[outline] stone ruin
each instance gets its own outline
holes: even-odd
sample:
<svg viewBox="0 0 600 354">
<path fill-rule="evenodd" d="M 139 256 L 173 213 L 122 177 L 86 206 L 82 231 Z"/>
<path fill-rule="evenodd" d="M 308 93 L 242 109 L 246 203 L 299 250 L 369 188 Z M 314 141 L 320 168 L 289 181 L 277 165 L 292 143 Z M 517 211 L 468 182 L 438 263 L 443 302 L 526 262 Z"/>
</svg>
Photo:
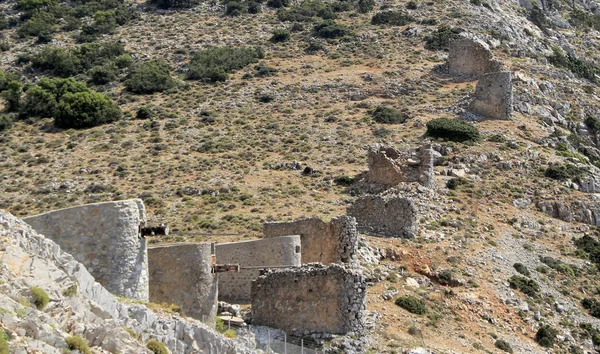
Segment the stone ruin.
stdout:
<svg viewBox="0 0 600 354">
<path fill-rule="evenodd" d="M 149 284 L 149 301 L 155 303 L 176 304 L 180 306 L 183 314 L 201 321 L 210 326 L 214 327 L 216 319 L 217 307 L 217 278 L 212 271 L 214 248 L 214 243 L 201 243 L 199 244 L 181 244 L 152 247 L 148 248 L 149 267 L 150 271 Z"/>
<path fill-rule="evenodd" d="M 302 263 L 310 263 L 317 262 L 325 264 L 336 263 L 348 263 L 353 261 L 356 250 L 357 240 L 357 226 L 355 217 L 341 216 L 332 219 L 330 222 L 325 222 L 318 218 L 311 218 L 298 220 L 291 222 L 263 223 L 263 233 L 265 238 L 270 239 L 277 237 L 288 235 L 300 235 L 301 249 L 301 257 Z"/>
<path fill-rule="evenodd" d="M 497 120 L 511 120 L 513 109 L 513 97 L 512 72 L 495 72 L 483 75 L 479 80 L 476 87 L 475 96 L 474 100 L 470 104 L 468 110 L 477 116 L 476 120 L 486 119 Z"/>
<path fill-rule="evenodd" d="M 389 237 L 414 238 L 418 231 L 417 208 L 414 202 L 411 198 L 404 197 L 394 193 L 389 193 L 384 195 L 367 195 L 359 198 L 351 205 L 347 209 L 347 214 L 356 218 L 359 232 L 371 235 Z"/>
<path fill-rule="evenodd" d="M 345 334 L 351 332 L 362 333 L 364 325 L 364 311 L 366 307 L 366 282 L 362 272 L 348 269 L 338 264 L 332 264 L 326 267 L 321 264 L 309 264 L 297 269 L 271 272 L 261 276 L 252 283 L 252 318 L 253 324 L 265 325 L 281 329 L 293 335 L 308 335 L 316 333 Z"/>
<path fill-rule="evenodd" d="M 479 39 L 475 38 L 470 38 L 462 37 L 452 41 L 449 46 L 448 71 L 451 76 L 460 77 L 466 79 L 476 79 L 488 73 L 498 72 L 503 70 L 503 64 L 499 60 L 495 59 L 488 45 Z"/>
<path fill-rule="evenodd" d="M 98 203 L 66 208 L 22 219 L 37 232 L 56 242 L 63 249 L 84 265 L 97 281 L 113 294 L 120 296 L 147 301 L 149 299 L 148 262 L 146 240 L 139 236 L 139 226 L 146 221 L 145 208 L 141 199 L 134 199 L 121 201 Z"/>
<path fill-rule="evenodd" d="M 279 267 L 283 266 L 290 267 L 297 267 L 301 265 L 301 238 L 297 235 L 292 235 L 259 240 L 237 242 L 216 244 L 216 258 L 219 264 L 235 263 L 240 265 L 241 270 L 236 273 L 219 273 L 218 278 L 218 286 L 219 300 L 231 302 L 249 302 L 251 299 L 251 282 L 260 276 L 260 268 Z"/>
<path fill-rule="evenodd" d="M 415 182 L 427 187 L 434 187 L 434 182 L 433 177 L 434 153 L 430 143 L 426 143 L 414 152 L 402 151 L 395 148 L 379 144 L 369 147 L 368 154 L 368 161 L 369 171 L 366 180 L 367 182 L 384 186 L 389 188 L 404 182 L 408 183 Z"/>
</svg>

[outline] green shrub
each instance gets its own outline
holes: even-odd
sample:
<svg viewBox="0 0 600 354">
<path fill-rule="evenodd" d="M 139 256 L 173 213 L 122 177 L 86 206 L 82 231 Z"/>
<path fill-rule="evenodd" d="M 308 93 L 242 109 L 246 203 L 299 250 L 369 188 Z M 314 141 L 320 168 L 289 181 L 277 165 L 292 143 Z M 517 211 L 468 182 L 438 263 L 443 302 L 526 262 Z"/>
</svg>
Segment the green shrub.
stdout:
<svg viewBox="0 0 600 354">
<path fill-rule="evenodd" d="M 509 353 L 513 353 L 513 350 L 509 343 L 503 340 L 497 340 L 494 345 L 495 345 L 495 347 L 505 352 Z"/>
<path fill-rule="evenodd" d="M 374 8 L 376 4 L 374 0 L 359 0 L 358 3 L 358 11 L 361 13 L 366 13 L 371 12 Z"/>
<path fill-rule="evenodd" d="M 107 84 L 113 81 L 117 78 L 114 65 L 109 64 L 100 66 L 96 66 L 91 69 L 89 73 L 91 82 L 98 85 L 102 85 Z"/>
<path fill-rule="evenodd" d="M 548 266 L 553 269 L 559 272 L 572 277 L 579 275 L 579 268 L 574 265 L 565 263 L 559 260 L 555 259 L 551 257 L 540 257 L 540 261 Z"/>
<path fill-rule="evenodd" d="M 509 280 L 509 284 L 511 288 L 519 290 L 525 294 L 532 297 L 537 297 L 540 290 L 540 286 L 534 280 L 516 275 L 513 275 Z"/>
<path fill-rule="evenodd" d="M 77 293 L 77 284 L 74 284 L 70 286 L 62 291 L 62 295 L 66 297 L 71 297 L 76 295 Z"/>
<path fill-rule="evenodd" d="M 447 50 L 450 42 L 455 39 L 459 38 L 459 35 L 463 30 L 458 28 L 453 28 L 443 25 L 437 28 L 433 33 L 425 38 L 426 42 L 425 48 L 431 50 Z"/>
<path fill-rule="evenodd" d="M 600 30 L 600 14 L 595 14 L 582 10 L 578 8 L 574 8 L 571 12 L 569 21 L 571 25 L 581 28 L 591 28 L 596 30 Z"/>
<path fill-rule="evenodd" d="M 449 189 L 454 190 L 458 189 L 461 185 L 463 185 L 467 184 L 467 180 L 464 178 L 459 178 L 453 178 L 447 181 L 446 183 L 446 187 Z"/>
<path fill-rule="evenodd" d="M 118 56 L 117 56 L 114 61 L 115 64 L 117 68 L 122 69 L 129 67 L 133 64 L 134 61 L 132 57 L 128 54 L 123 54 Z"/>
<path fill-rule="evenodd" d="M 0 116 L 0 132 L 7 130 L 11 129 L 13 124 L 12 118 L 9 115 L 3 114 L 1 115 Z"/>
<path fill-rule="evenodd" d="M 8 339 L 8 337 L 4 330 L 0 329 L 0 354 L 9 354 Z"/>
<path fill-rule="evenodd" d="M 290 0 L 268 0 L 267 2 L 267 6 L 274 8 L 277 8 L 286 7 L 290 5 Z"/>
<path fill-rule="evenodd" d="M 31 117 L 52 117 L 58 103 L 66 93 L 89 92 L 90 90 L 84 83 L 79 82 L 72 78 L 67 79 L 57 78 L 49 79 L 44 77 L 35 85 L 29 87 L 25 93 L 25 97 L 20 107 L 19 113 L 22 118 Z"/>
<path fill-rule="evenodd" d="M 78 336 L 71 336 L 67 338 L 66 337 L 66 342 L 69 349 L 73 350 L 77 350 L 84 354 L 90 354 L 92 353 L 86 341 L 82 337 Z"/>
<path fill-rule="evenodd" d="M 533 23 L 543 31 L 547 31 L 546 30 L 550 25 L 550 23 L 547 18 L 543 10 L 536 5 L 534 5 L 529 11 L 528 17 L 531 22 Z"/>
<path fill-rule="evenodd" d="M 341 24 L 336 23 L 332 20 L 326 20 L 314 26 L 314 34 L 319 37 L 324 38 L 338 38 L 351 35 L 353 34 L 352 31 L 345 26 Z"/>
<path fill-rule="evenodd" d="M 32 298 L 33 298 L 33 304 L 35 305 L 38 310 L 42 310 L 49 302 L 49 296 L 46 291 L 38 287 L 32 287 L 30 290 Z"/>
<path fill-rule="evenodd" d="M 18 81 L 19 79 L 19 75 L 12 73 L 7 72 L 0 70 L 0 92 L 1 92 L 8 89 L 9 83 L 12 81 Z"/>
<path fill-rule="evenodd" d="M 537 332 L 535 336 L 535 340 L 540 346 L 549 348 L 553 347 L 558 333 L 557 330 L 548 325 L 542 325 Z"/>
<path fill-rule="evenodd" d="M 140 94 L 159 92 L 165 91 L 173 87 L 176 84 L 170 74 L 170 66 L 165 62 L 161 60 L 151 60 L 134 67 L 125 82 L 125 86 L 129 91 Z"/>
<path fill-rule="evenodd" d="M 186 79 L 209 81 L 210 82 L 227 81 L 227 74 L 238 70 L 248 65 L 256 62 L 263 57 L 262 51 L 256 48 L 211 47 L 198 52 L 192 57 Z"/>
<path fill-rule="evenodd" d="M 14 80 L 8 83 L 6 90 L 2 92 L 2 97 L 4 97 L 6 101 L 6 110 L 9 112 L 15 112 L 19 110 L 21 103 L 21 82 Z"/>
<path fill-rule="evenodd" d="M 597 118 L 589 114 L 585 118 L 584 122 L 590 132 L 594 133 L 592 134 L 597 134 L 600 130 L 600 119 Z"/>
<path fill-rule="evenodd" d="M 164 343 L 161 342 L 153 339 L 149 340 L 146 344 L 146 348 L 152 351 L 153 353 L 158 354 L 169 354 L 169 352 Z"/>
<path fill-rule="evenodd" d="M 422 315 L 427 313 L 427 309 L 424 301 L 412 296 L 403 296 L 396 299 L 395 302 L 396 305 L 414 314 Z"/>
<path fill-rule="evenodd" d="M 523 275 L 528 276 L 530 276 L 530 273 L 526 266 L 521 263 L 514 263 L 513 266 L 517 272 L 518 272 Z"/>
<path fill-rule="evenodd" d="M 15 9 L 20 10 L 26 12 L 31 12 L 35 10 L 39 10 L 46 9 L 53 6 L 57 5 L 58 2 L 55 0 L 18 0 L 15 6 Z"/>
<path fill-rule="evenodd" d="M 578 239 L 574 239 L 574 244 L 577 248 L 580 253 L 584 253 L 582 254 L 593 263 L 600 266 L 600 242 L 588 235 L 586 235 Z"/>
<path fill-rule="evenodd" d="M 268 77 L 277 75 L 278 71 L 277 69 L 269 66 L 263 63 L 258 63 L 254 68 L 255 76 L 260 77 Z"/>
<path fill-rule="evenodd" d="M 337 185 L 347 186 L 352 185 L 355 181 L 354 177 L 343 175 L 344 176 L 339 176 L 334 178 L 333 182 Z"/>
<path fill-rule="evenodd" d="M 399 26 L 403 26 L 415 21 L 415 18 L 400 11 L 383 11 L 385 12 L 380 12 L 374 15 L 371 20 L 371 25 L 384 25 Z"/>
<path fill-rule="evenodd" d="M 323 2 L 320 0 L 306 0 L 300 4 L 287 9 L 279 9 L 277 13 L 279 20 L 293 22 L 306 22 L 311 21 L 315 17 L 319 17 L 323 19 L 333 19 L 337 17 L 332 6 Z"/>
<path fill-rule="evenodd" d="M 561 49 L 555 46 L 551 49 L 553 49 L 553 56 L 548 57 L 548 61 L 555 66 L 567 69 L 577 76 L 584 78 L 590 81 L 595 83 L 598 81 L 596 75 L 600 74 L 600 70 L 592 63 L 578 58 L 570 53 L 564 55 Z"/>
<path fill-rule="evenodd" d="M 394 108 L 385 106 L 379 106 L 372 112 L 372 117 L 375 122 L 387 124 L 395 124 L 404 123 L 408 117 L 403 113 Z"/>
<path fill-rule="evenodd" d="M 54 114 L 54 126 L 65 129 L 72 128 L 78 129 L 91 127 L 115 121 L 121 118 L 121 110 L 108 97 L 101 93 L 91 91 L 89 92 L 66 93 L 59 101 Z"/>
<path fill-rule="evenodd" d="M 154 116 L 154 112 L 150 107 L 144 106 L 140 106 L 142 107 L 139 107 L 136 113 L 136 119 L 144 120 L 153 118 Z"/>
<path fill-rule="evenodd" d="M 600 301 L 597 300 L 592 298 L 584 298 L 581 302 L 582 306 L 586 309 L 591 316 L 598 318 L 600 318 Z"/>
<path fill-rule="evenodd" d="M 585 174 L 585 170 L 576 166 L 572 164 L 567 164 L 563 165 L 553 165 L 548 167 L 544 172 L 544 176 L 556 180 L 561 181 L 569 179 L 574 180 L 578 180 Z"/>
<path fill-rule="evenodd" d="M 18 28 L 17 32 L 20 36 L 24 37 L 29 36 L 49 35 L 54 31 L 54 27 L 56 20 L 52 13 L 46 12 L 37 12 Z"/>
<path fill-rule="evenodd" d="M 271 42 L 276 43 L 288 41 L 290 38 L 290 33 L 288 30 L 284 29 L 275 29 L 273 32 L 272 36 L 270 39 Z"/>
<path fill-rule="evenodd" d="M 479 139 L 480 135 L 477 128 L 472 124 L 462 120 L 444 118 L 432 119 L 427 124 L 427 129 L 426 134 L 430 137 L 447 139 L 453 141 L 460 142 L 471 141 L 475 141 Z"/>
<path fill-rule="evenodd" d="M 413 0 L 409 1 L 406 5 L 406 8 L 412 10 L 416 10 L 418 8 L 418 4 Z"/>
</svg>

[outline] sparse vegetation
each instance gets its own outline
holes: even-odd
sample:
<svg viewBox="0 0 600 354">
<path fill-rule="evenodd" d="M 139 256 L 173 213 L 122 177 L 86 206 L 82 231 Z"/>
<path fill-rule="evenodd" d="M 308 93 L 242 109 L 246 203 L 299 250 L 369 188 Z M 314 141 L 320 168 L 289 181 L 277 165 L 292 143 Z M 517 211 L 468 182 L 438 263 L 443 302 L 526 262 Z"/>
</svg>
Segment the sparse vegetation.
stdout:
<svg viewBox="0 0 600 354">
<path fill-rule="evenodd" d="M 187 79 L 200 80 L 211 82 L 226 81 L 228 77 L 228 73 L 234 72 L 250 64 L 255 63 L 264 56 L 261 50 L 253 48 L 213 47 L 198 52 L 192 57 L 187 75 Z"/>
<path fill-rule="evenodd" d="M 513 350 L 509 343 L 503 340 L 499 339 L 494 343 L 495 347 L 505 352 L 509 353 L 513 353 Z"/>
<path fill-rule="evenodd" d="M 155 354 L 169 354 L 169 352 L 164 343 L 161 342 L 157 340 L 151 339 L 153 340 L 149 340 L 146 344 L 146 348 L 150 350 Z"/>
<path fill-rule="evenodd" d="M 4 330 L 0 329 L 0 354 L 9 354 L 8 337 Z"/>
<path fill-rule="evenodd" d="M 140 94 L 148 94 L 167 90 L 173 87 L 176 84 L 170 74 L 170 66 L 162 60 L 151 60 L 134 67 L 125 82 L 125 86 L 129 91 Z"/>
<path fill-rule="evenodd" d="M 600 301 L 597 300 L 592 298 L 584 298 L 581 302 L 582 306 L 586 309 L 591 316 L 598 318 L 600 318 Z"/>
<path fill-rule="evenodd" d="M 545 171 L 543 176 L 556 180 L 561 181 L 569 179 L 577 181 L 584 175 L 585 172 L 586 171 L 572 164 L 565 164 L 563 165 L 553 165 L 548 167 Z"/>
<path fill-rule="evenodd" d="M 281 9 L 277 11 L 278 20 L 290 22 L 307 22 L 312 21 L 313 18 L 318 17 L 325 20 L 330 19 L 334 19 L 337 17 L 334 10 L 331 5 L 325 3 L 319 0 L 305 0 L 303 2 L 288 9 Z"/>
<path fill-rule="evenodd" d="M 529 277 L 530 275 L 530 273 L 526 266 L 521 263 L 516 263 L 512 265 L 514 267 L 516 271 L 525 276 Z"/>
<path fill-rule="evenodd" d="M 319 37 L 326 38 L 338 38 L 347 36 L 352 35 L 352 31 L 351 31 L 345 26 L 337 23 L 332 20 L 326 20 L 314 26 L 314 34 Z"/>
<path fill-rule="evenodd" d="M 457 28 L 453 28 L 443 25 L 442 25 L 424 39 L 427 41 L 425 47 L 430 50 L 447 50 L 450 42 L 455 39 L 459 37 L 459 34 L 464 30 Z"/>
<path fill-rule="evenodd" d="M 403 26 L 415 21 L 414 17 L 411 16 L 399 11 L 383 11 L 385 12 L 380 12 L 374 15 L 371 20 L 371 25 L 384 25 L 399 26 Z"/>
<path fill-rule="evenodd" d="M 596 65 L 590 62 L 581 59 L 575 56 L 570 53 L 564 54 L 561 49 L 555 46 L 553 48 L 553 55 L 548 58 L 549 62 L 558 67 L 564 68 L 570 71 L 576 75 L 595 83 L 598 81 L 597 75 L 600 73 L 600 71 Z"/>
<path fill-rule="evenodd" d="M 66 297 L 71 297 L 76 295 L 77 293 L 77 284 L 74 284 L 70 286 L 62 291 L 62 295 Z"/>
<path fill-rule="evenodd" d="M 427 313 L 427 308 L 425 302 L 415 297 L 411 296 L 401 296 L 395 300 L 395 304 L 408 311 L 414 314 L 423 315 Z"/>
<path fill-rule="evenodd" d="M 556 337 L 558 333 L 557 330 L 549 325 L 542 325 L 537 332 L 535 336 L 535 340 L 540 346 L 549 348 L 553 347 L 556 340 Z"/>
<path fill-rule="evenodd" d="M 32 300 L 33 298 L 33 303 L 39 311 L 45 308 L 49 302 L 49 296 L 46 291 L 41 288 L 37 287 L 33 287 L 30 289 Z"/>
<path fill-rule="evenodd" d="M 86 341 L 82 337 L 78 336 L 71 336 L 66 338 L 66 342 L 69 349 L 73 350 L 77 350 L 82 353 L 85 354 L 90 354 L 92 353 Z"/>
<path fill-rule="evenodd" d="M 515 275 L 513 275 L 509 280 L 509 284 L 511 288 L 519 290 L 525 294 L 532 297 L 537 297 L 540 290 L 540 287 L 538 283 L 531 279 Z"/>
</svg>

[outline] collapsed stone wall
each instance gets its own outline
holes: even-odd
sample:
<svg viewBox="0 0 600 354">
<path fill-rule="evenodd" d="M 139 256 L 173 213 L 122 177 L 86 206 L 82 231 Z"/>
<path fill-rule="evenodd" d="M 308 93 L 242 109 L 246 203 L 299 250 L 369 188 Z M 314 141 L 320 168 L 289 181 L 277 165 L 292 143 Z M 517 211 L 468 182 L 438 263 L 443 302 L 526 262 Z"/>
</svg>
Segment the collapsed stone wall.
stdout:
<svg viewBox="0 0 600 354">
<path fill-rule="evenodd" d="M 462 77 L 466 79 L 475 79 L 485 74 L 503 70 L 503 64 L 494 57 L 488 45 L 479 39 L 462 37 L 452 41 L 449 46 L 448 69 L 450 75 L 455 76 Z"/>
<path fill-rule="evenodd" d="M 295 267 L 301 265 L 301 240 L 299 235 L 293 235 L 259 240 L 238 242 L 217 244 L 215 247 L 216 253 L 216 259 L 218 264 L 239 264 L 241 268 L 246 267 L 257 267 L 256 269 L 242 269 L 237 273 L 218 273 L 218 296 L 219 300 L 231 302 L 249 302 L 251 298 L 251 282 L 260 275 L 260 270 L 258 267 L 279 266 L 291 266 Z"/>
<path fill-rule="evenodd" d="M 513 104 L 513 91 L 512 76 L 511 72 L 495 72 L 483 75 L 479 80 L 476 87 L 475 96 L 474 100 L 470 104 L 468 110 L 478 116 L 478 119 L 505 120 L 512 120 Z"/>
<path fill-rule="evenodd" d="M 212 270 L 212 257 L 215 245 L 211 243 L 202 243 L 200 244 L 183 244 L 152 247 L 148 249 L 149 267 L 149 300 L 154 303 L 172 303 L 180 306 L 184 315 L 197 319 L 212 327 L 215 325 L 217 309 L 217 279 Z"/>
<path fill-rule="evenodd" d="M 417 213 L 417 209 L 413 200 L 409 198 L 399 196 L 394 194 L 388 195 L 368 195 L 359 198 L 351 205 L 347 209 L 347 214 L 356 218 L 359 232 L 372 235 L 380 236 L 410 238 L 415 237 L 418 231 Z"/>
<path fill-rule="evenodd" d="M 414 152 L 410 151 L 403 151 L 387 146 L 379 144 L 369 147 L 368 154 L 368 161 L 369 171 L 367 177 L 367 181 L 371 183 L 383 185 L 387 187 L 391 187 L 403 182 L 417 182 L 427 187 L 433 187 L 434 183 L 433 174 L 434 154 L 430 142 L 422 146 Z"/>
<path fill-rule="evenodd" d="M 342 262 L 347 263 L 353 261 L 355 255 L 357 242 L 357 225 L 355 217 L 341 216 L 332 219 L 330 222 L 325 222 L 318 218 L 311 218 L 298 220 L 291 222 L 269 223 L 263 224 L 263 233 L 265 238 L 270 238 L 288 235 L 300 235 L 301 245 L 301 257 L 302 263 L 310 263 L 317 262 L 325 264 Z"/>
<path fill-rule="evenodd" d="M 72 335 L 83 336 L 95 352 L 101 350 L 113 353 L 150 353 L 142 344 L 153 338 L 166 344 L 171 353 L 244 354 L 254 353 L 252 344 L 225 338 L 199 321 L 170 316 L 164 318 L 142 305 L 129 305 L 122 303 L 105 288 L 94 280 L 85 267 L 53 241 L 35 232 L 32 227 L 8 213 L 0 210 L 0 266 L 0 302 L 5 310 L 1 315 L 4 328 L 17 333 L 22 337 L 19 343 L 10 342 L 11 348 L 24 348 L 24 352 L 61 353 L 67 349 L 65 338 Z M 51 302 L 43 311 L 19 304 L 19 299 L 29 295 L 31 285 L 42 287 L 50 296 Z M 75 294 L 65 295 L 64 290 L 75 285 Z M 140 341 L 133 338 L 125 329 L 131 329 L 140 337 Z M 17 316 L 21 311 L 27 316 Z"/>
<path fill-rule="evenodd" d="M 39 233 L 44 235 L 58 244 L 67 252 L 84 265 L 96 280 L 115 295 L 138 299 L 147 301 L 149 297 L 148 278 L 148 264 L 146 240 L 139 237 L 139 224 L 146 221 L 145 204 L 139 199 L 89 204 L 57 210 L 22 219 L 30 225 Z"/>
<path fill-rule="evenodd" d="M 366 282 L 362 272 L 355 270 L 350 270 L 341 265 L 332 264 L 327 267 L 320 264 L 308 264 L 296 269 L 271 272 L 256 279 L 252 284 L 252 323 L 278 328 L 295 335 L 306 335 L 314 333 L 346 334 L 350 332 L 361 333 L 364 328 L 364 316 L 366 293 Z"/>
</svg>

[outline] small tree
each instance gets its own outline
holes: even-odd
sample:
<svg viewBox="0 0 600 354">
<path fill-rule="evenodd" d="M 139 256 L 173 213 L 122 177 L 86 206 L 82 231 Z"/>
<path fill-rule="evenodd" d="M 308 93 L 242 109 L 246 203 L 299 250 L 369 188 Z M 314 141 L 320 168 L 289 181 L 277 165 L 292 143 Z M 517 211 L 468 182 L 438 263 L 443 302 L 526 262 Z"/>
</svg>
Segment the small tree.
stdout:
<svg viewBox="0 0 600 354">
<path fill-rule="evenodd" d="M 558 333 L 556 329 L 548 325 L 542 325 L 537 332 L 535 336 L 535 340 L 540 346 L 549 348 L 553 347 Z"/>
<path fill-rule="evenodd" d="M 78 129 L 91 127 L 118 120 L 121 116 L 120 108 L 113 103 L 103 94 L 91 91 L 89 92 L 67 93 L 62 97 L 56 108 L 54 116 L 54 123 L 56 127 L 63 128 L 74 128 Z"/>
<path fill-rule="evenodd" d="M 141 94 L 160 92 L 167 90 L 173 87 L 176 84 L 170 74 L 170 66 L 165 62 L 161 60 L 152 60 L 139 65 L 134 68 L 125 82 L 125 85 L 128 91 Z"/>
</svg>

